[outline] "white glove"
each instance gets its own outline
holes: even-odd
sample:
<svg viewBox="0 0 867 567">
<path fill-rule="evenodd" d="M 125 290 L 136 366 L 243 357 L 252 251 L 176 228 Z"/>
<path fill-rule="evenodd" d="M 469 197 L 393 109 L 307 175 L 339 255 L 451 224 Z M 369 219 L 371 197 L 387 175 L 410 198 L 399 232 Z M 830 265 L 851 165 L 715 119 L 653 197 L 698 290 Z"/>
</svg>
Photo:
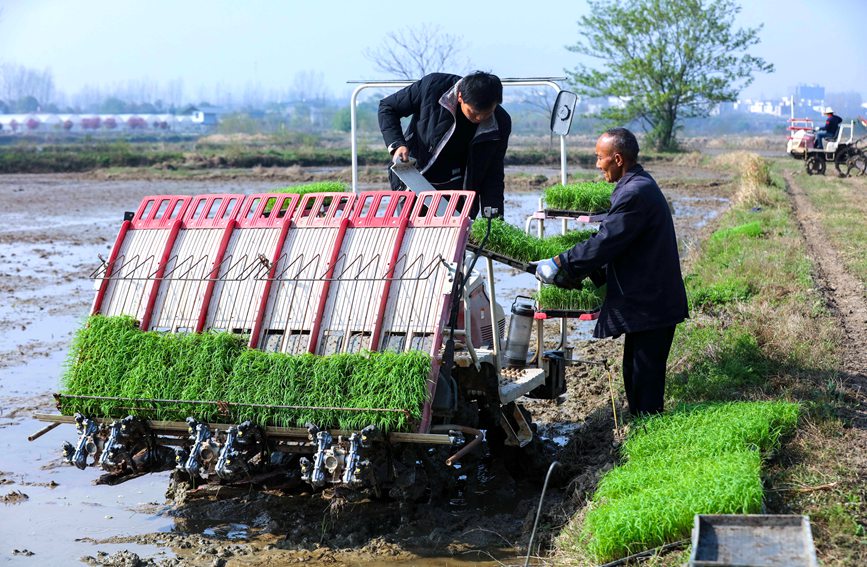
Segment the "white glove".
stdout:
<svg viewBox="0 0 867 567">
<path fill-rule="evenodd" d="M 535 277 L 541 282 L 547 284 L 553 284 L 555 277 L 559 270 L 559 268 L 552 257 L 541 261 L 530 263 L 536 266 Z"/>
</svg>

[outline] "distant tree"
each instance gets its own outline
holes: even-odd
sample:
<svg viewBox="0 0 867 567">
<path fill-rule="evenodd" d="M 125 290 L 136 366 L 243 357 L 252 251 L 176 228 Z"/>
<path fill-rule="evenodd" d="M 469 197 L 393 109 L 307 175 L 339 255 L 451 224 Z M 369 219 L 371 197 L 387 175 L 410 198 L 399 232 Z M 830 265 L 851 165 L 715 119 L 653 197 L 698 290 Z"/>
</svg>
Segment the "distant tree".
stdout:
<svg viewBox="0 0 867 567">
<path fill-rule="evenodd" d="M 41 123 L 39 120 L 31 117 L 26 121 L 26 125 L 29 130 L 34 130 L 38 129 Z"/>
<path fill-rule="evenodd" d="M 368 131 L 377 127 L 377 117 L 378 99 L 375 106 L 372 102 L 361 103 L 357 107 L 357 118 L 359 130 Z M 345 132 L 351 132 L 351 112 L 349 107 L 341 107 L 332 115 L 331 125 L 334 130 Z"/>
<path fill-rule="evenodd" d="M 298 102 L 321 101 L 329 98 L 329 92 L 325 85 L 324 76 L 321 71 L 308 70 L 295 73 L 293 80 L 292 86 L 287 94 L 288 98 L 288 102 Z"/>
<path fill-rule="evenodd" d="M 100 106 L 100 112 L 108 114 L 121 114 L 127 112 L 128 108 L 128 104 L 119 98 L 114 96 L 110 96 L 104 100 Z"/>
<path fill-rule="evenodd" d="M 5 63 L 0 65 L 0 97 L 10 101 L 18 101 L 29 98 L 43 102 L 49 102 L 54 96 L 54 84 L 51 72 L 47 69 L 39 71 L 18 65 Z"/>
<path fill-rule="evenodd" d="M 141 129 L 145 129 L 147 126 L 147 122 L 142 118 L 138 116 L 133 116 L 127 119 L 127 127 L 132 130 Z"/>
<path fill-rule="evenodd" d="M 706 115 L 719 102 L 736 100 L 740 91 L 753 82 L 754 72 L 773 72 L 773 65 L 748 53 L 749 48 L 759 43 L 758 33 L 761 27 L 741 29 L 735 27 L 734 21 L 741 8 L 731 0 L 588 0 L 590 14 L 579 19 L 580 41 L 566 49 L 603 61 L 601 70 L 581 64 L 573 72 L 572 81 L 578 93 L 592 97 L 618 97 L 623 104 L 603 110 L 600 116 L 617 125 L 638 121 L 648 134 L 648 142 L 658 150 L 676 149 L 676 134 L 683 118 Z"/>
<path fill-rule="evenodd" d="M 373 64 L 376 69 L 392 77 L 409 80 L 418 79 L 431 72 L 450 72 L 461 74 L 469 67 L 467 60 L 463 57 L 464 39 L 460 36 L 443 32 L 439 25 L 423 24 L 387 33 L 382 44 L 376 47 L 365 49 L 362 54 Z"/>
<path fill-rule="evenodd" d="M 38 112 L 40 108 L 40 104 L 38 100 L 34 97 L 30 95 L 27 95 L 16 101 L 15 106 L 16 111 L 20 113 L 27 113 Z"/>
<path fill-rule="evenodd" d="M 114 129 L 117 127 L 117 123 L 116 119 L 112 117 L 107 117 L 103 122 L 103 124 L 104 128 L 109 129 Z"/>
<path fill-rule="evenodd" d="M 82 129 L 87 130 L 98 130 L 101 124 L 101 120 L 99 116 L 95 116 L 93 117 L 86 117 L 82 118 L 80 122 Z"/>
</svg>

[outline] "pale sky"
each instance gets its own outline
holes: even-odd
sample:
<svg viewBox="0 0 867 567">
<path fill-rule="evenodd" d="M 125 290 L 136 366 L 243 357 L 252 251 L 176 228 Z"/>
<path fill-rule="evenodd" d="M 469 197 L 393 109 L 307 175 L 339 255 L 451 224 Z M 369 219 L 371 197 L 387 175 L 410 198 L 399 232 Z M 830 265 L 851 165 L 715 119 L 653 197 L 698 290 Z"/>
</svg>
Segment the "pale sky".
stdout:
<svg viewBox="0 0 867 567">
<path fill-rule="evenodd" d="M 503 77 L 561 76 L 579 62 L 578 56 L 565 48 L 578 40 L 577 19 L 589 9 L 583 0 L 433 2 L 228 0 L 0 0 L 0 62 L 52 70 L 56 88 L 72 96 L 86 84 L 104 86 L 144 79 L 164 83 L 181 78 L 188 98 L 220 85 L 241 95 L 245 84 L 260 84 L 263 90 L 288 90 L 298 72 L 319 72 L 332 95 L 349 97 L 348 80 L 384 78 L 363 55 L 362 50 L 380 45 L 387 32 L 424 23 L 439 25 L 447 32 L 463 37 L 468 47 L 464 52 L 475 68 L 489 70 Z M 799 83 L 822 83 L 829 92 L 857 91 L 867 101 L 867 0 L 754 0 L 744 1 L 738 24 L 751 27 L 763 23 L 762 42 L 753 52 L 776 65 L 776 73 L 758 76 L 742 97 L 782 96 Z"/>
</svg>

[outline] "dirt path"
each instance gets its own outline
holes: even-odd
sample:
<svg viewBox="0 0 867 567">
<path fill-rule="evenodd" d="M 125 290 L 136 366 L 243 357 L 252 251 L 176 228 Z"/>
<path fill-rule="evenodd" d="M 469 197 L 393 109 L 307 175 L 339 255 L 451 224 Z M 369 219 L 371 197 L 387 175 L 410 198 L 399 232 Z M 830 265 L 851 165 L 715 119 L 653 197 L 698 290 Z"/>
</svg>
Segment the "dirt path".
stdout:
<svg viewBox="0 0 867 567">
<path fill-rule="evenodd" d="M 809 253 L 815 262 L 816 278 L 829 307 L 842 328 L 845 339 L 841 349 L 844 386 L 859 403 L 852 416 L 853 424 L 863 431 L 867 424 L 867 350 L 864 346 L 867 342 L 867 298 L 863 284 L 845 269 L 844 263 L 829 241 L 821 224 L 821 218 L 809 199 L 790 173 L 784 174 L 796 217 L 806 241 Z"/>
</svg>

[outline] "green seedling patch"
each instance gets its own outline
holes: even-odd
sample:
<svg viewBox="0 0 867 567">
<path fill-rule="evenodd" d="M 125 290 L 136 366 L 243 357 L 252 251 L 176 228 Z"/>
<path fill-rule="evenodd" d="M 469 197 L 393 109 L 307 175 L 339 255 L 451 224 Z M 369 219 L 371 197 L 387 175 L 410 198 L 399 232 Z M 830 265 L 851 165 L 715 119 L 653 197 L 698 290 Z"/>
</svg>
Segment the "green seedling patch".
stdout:
<svg viewBox="0 0 867 567">
<path fill-rule="evenodd" d="M 718 230 L 711 235 L 710 240 L 723 240 L 740 237 L 756 238 L 762 236 L 764 231 L 760 221 L 754 221 L 735 226 Z"/>
<path fill-rule="evenodd" d="M 491 223 L 491 232 L 485 244 L 486 249 L 525 263 L 553 257 L 590 238 L 597 231 L 591 230 L 571 231 L 564 234 L 541 238 L 529 235 L 519 228 L 509 224 L 501 219 L 494 219 Z M 470 238 L 473 243 L 480 244 L 484 238 L 488 219 L 478 218 L 471 224 Z"/>
<path fill-rule="evenodd" d="M 600 308 L 605 296 L 605 286 L 598 288 L 589 280 L 584 280 L 580 289 L 564 289 L 551 285 L 544 285 L 533 295 L 540 310 L 561 310 L 592 311 Z"/>
<path fill-rule="evenodd" d="M 348 185 L 342 182 L 328 181 L 320 181 L 284 187 L 271 190 L 272 193 L 288 193 L 302 195 L 310 193 L 339 192 L 344 192 L 348 191 Z"/>
<path fill-rule="evenodd" d="M 778 449 L 781 437 L 794 431 L 798 419 L 799 405 L 786 402 L 740 402 L 691 405 L 683 405 L 668 413 L 640 419 L 633 423 L 631 433 L 621 449 L 625 462 L 607 473 L 600 481 L 582 525 L 568 527 L 561 536 L 561 543 L 566 547 L 578 549 L 596 561 L 603 562 L 689 536 L 695 514 L 758 513 L 762 504 L 761 457 Z"/>
<path fill-rule="evenodd" d="M 610 199 L 615 185 L 607 182 L 580 182 L 565 185 L 559 184 L 546 189 L 543 196 L 546 209 L 564 210 L 594 213 L 602 212 L 608 210 L 611 205 Z"/>
<path fill-rule="evenodd" d="M 180 400 L 176 403 L 131 402 L 63 398 L 61 412 L 68 415 L 77 411 L 99 417 L 122 417 L 130 413 L 150 418 L 180 421 L 191 415 L 204 420 L 251 420 L 262 425 L 299 426 L 313 423 L 319 426 L 358 429 L 373 424 L 387 431 L 411 428 L 418 421 L 427 393 L 427 381 L 431 366 L 430 354 L 415 351 L 402 353 L 384 352 L 328 355 L 267 353 L 246 348 L 246 337 L 226 333 L 168 334 L 141 331 L 131 317 L 105 317 L 96 315 L 74 337 L 63 382 L 63 394 L 137 399 Z M 183 401 L 228 401 L 231 415 L 220 415 L 216 404 L 191 404 Z M 356 411 L 326 408 L 377 408 L 403 411 Z M 266 407 L 252 407 L 244 404 L 258 404 Z M 272 406 L 299 406 L 295 408 L 280 408 Z"/>
</svg>

